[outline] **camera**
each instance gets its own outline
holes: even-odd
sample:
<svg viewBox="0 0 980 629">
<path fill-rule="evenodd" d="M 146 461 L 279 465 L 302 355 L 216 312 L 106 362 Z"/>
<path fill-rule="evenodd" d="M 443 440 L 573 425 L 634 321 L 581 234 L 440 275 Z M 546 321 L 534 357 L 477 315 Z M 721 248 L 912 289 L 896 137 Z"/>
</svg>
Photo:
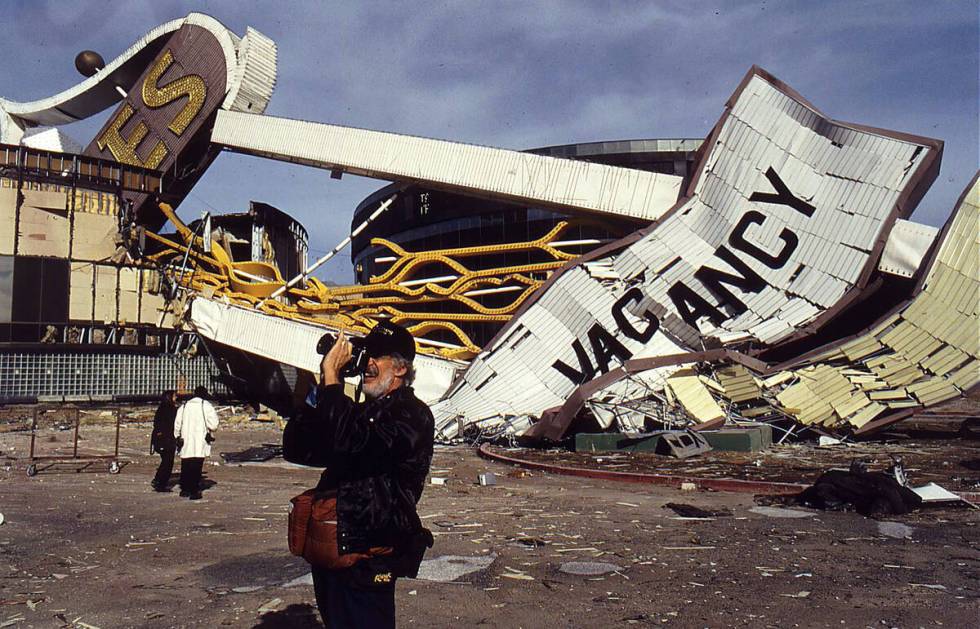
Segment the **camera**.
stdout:
<svg viewBox="0 0 980 629">
<path fill-rule="evenodd" d="M 367 369 L 369 357 L 367 352 L 362 343 L 362 339 L 356 337 L 350 338 L 352 352 L 351 358 L 341 369 L 339 375 L 344 378 L 363 375 Z M 317 344 L 316 350 L 319 355 L 326 355 L 335 343 L 337 338 L 333 333 L 327 332 L 321 336 Z"/>
</svg>

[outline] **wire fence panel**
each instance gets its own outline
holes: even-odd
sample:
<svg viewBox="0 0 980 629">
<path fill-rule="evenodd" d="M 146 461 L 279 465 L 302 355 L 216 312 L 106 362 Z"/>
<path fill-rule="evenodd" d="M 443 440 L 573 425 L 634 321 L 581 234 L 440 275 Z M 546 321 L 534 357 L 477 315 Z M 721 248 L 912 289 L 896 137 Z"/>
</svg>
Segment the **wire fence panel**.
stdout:
<svg viewBox="0 0 980 629">
<path fill-rule="evenodd" d="M 0 403 L 66 399 L 77 400 L 155 399 L 165 390 L 191 391 L 198 386 L 206 386 L 212 394 L 225 395 L 229 392 L 221 381 L 217 367 L 208 356 L 189 357 L 170 355 L 96 354 L 46 354 L 0 353 Z"/>
</svg>

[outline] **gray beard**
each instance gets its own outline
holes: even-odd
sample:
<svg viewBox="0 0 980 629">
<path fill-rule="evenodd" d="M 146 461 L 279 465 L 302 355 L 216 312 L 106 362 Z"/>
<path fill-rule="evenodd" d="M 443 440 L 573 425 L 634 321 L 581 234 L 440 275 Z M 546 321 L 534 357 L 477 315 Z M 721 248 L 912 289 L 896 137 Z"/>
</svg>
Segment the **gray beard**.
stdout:
<svg viewBox="0 0 980 629">
<path fill-rule="evenodd" d="M 389 372 L 387 375 L 381 378 L 376 378 L 372 383 L 364 385 L 363 390 L 366 397 L 373 400 L 378 399 L 386 394 L 394 381 L 394 374 Z"/>
</svg>

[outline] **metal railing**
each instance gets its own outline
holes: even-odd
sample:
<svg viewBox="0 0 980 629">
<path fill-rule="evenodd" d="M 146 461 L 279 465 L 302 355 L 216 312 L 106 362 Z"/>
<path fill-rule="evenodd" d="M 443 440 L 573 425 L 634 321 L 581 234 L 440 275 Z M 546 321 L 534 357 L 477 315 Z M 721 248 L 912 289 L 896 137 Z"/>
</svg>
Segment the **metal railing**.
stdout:
<svg viewBox="0 0 980 629">
<path fill-rule="evenodd" d="M 0 144 L 0 176 L 12 179 L 42 181 L 63 185 L 76 185 L 88 188 L 149 193 L 163 193 L 163 174 L 157 171 L 124 165 L 118 162 L 80 155 L 35 149 L 16 145 Z"/>
</svg>

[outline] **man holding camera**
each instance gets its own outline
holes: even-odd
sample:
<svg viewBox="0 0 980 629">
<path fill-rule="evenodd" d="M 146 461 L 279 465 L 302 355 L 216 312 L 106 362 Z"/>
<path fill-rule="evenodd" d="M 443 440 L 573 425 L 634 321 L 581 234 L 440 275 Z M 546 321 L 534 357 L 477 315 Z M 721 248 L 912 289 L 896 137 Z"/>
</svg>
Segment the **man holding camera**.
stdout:
<svg viewBox="0 0 980 629">
<path fill-rule="evenodd" d="M 416 576 L 425 548 L 432 545 L 432 536 L 422 525 L 416 509 L 433 456 L 434 420 L 429 408 L 413 393 L 415 341 L 403 327 L 381 320 L 366 337 L 349 340 L 342 332 L 321 361 L 321 382 L 300 413 L 288 422 L 283 435 L 284 457 L 290 462 L 326 468 L 316 488 L 317 492 L 336 492 L 337 550 L 341 555 L 355 553 L 364 557 L 348 569 L 328 569 L 314 565 L 312 569 L 317 604 L 327 627 L 395 627 L 394 589 L 398 576 Z M 350 374 L 352 349 L 365 358 L 356 362 L 355 370 L 361 370 L 363 391 L 368 401 L 359 404 L 344 394 L 343 375 Z"/>
</svg>

